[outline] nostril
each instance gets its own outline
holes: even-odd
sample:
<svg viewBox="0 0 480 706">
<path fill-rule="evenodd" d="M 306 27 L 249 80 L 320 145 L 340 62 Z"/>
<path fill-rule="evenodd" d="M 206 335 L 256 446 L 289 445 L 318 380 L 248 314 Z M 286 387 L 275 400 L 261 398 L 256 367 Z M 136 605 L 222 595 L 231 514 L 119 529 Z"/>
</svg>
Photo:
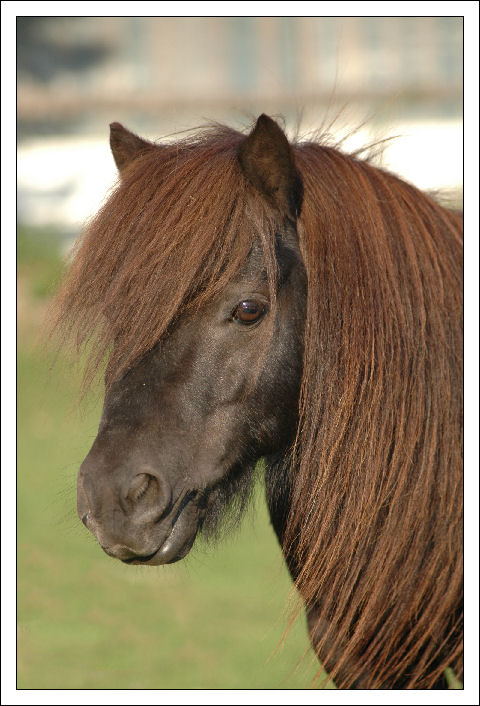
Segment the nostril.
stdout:
<svg viewBox="0 0 480 706">
<path fill-rule="evenodd" d="M 127 501 L 126 514 L 132 514 L 135 518 L 135 522 L 146 522 L 157 521 L 164 513 L 169 504 L 171 496 L 170 487 L 168 483 L 161 478 L 157 472 L 149 472 L 146 470 L 142 470 L 131 479 L 126 493 L 124 497 Z"/>
<path fill-rule="evenodd" d="M 156 480 L 153 476 L 147 473 L 138 473 L 134 478 L 130 486 L 127 496 L 131 501 L 135 504 L 145 495 L 151 486 Z"/>
<path fill-rule="evenodd" d="M 90 512 L 88 512 L 83 515 L 81 520 L 84 525 L 87 526 L 88 521 L 90 517 Z"/>
</svg>

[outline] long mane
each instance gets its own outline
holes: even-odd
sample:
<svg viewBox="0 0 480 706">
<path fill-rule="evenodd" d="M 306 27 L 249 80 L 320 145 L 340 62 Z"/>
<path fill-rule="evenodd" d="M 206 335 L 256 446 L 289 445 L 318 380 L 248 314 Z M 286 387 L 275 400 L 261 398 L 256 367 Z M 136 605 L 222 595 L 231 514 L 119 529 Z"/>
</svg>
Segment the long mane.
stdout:
<svg viewBox="0 0 480 706">
<path fill-rule="evenodd" d="M 317 645 L 323 662 L 342 654 L 331 676 L 346 688 L 360 676 L 359 668 L 340 678 L 342 664 L 359 663 L 369 689 L 391 683 L 407 673 L 410 688 L 429 688 L 448 666 L 461 674 L 460 597 L 462 588 L 461 337 L 462 306 L 461 219 L 407 183 L 365 162 L 314 141 L 294 145 L 295 159 L 304 184 L 304 202 L 298 228 L 308 281 L 304 364 L 298 433 L 293 456 L 293 486 L 284 551 L 294 551 L 300 571 L 296 586 L 307 604 L 317 604 L 330 627 Z M 268 272 L 274 273 L 275 216 L 247 182 L 236 159 L 244 134 L 219 126 L 185 140 L 153 150 L 135 160 L 81 238 L 54 310 L 54 325 L 81 347 L 93 340 L 89 377 L 108 359 L 107 384 L 160 340 L 183 311 L 193 311 L 223 289 L 246 261 L 254 237 L 261 241 Z"/>
<path fill-rule="evenodd" d="M 429 688 L 448 666 L 462 674 L 461 652 L 462 534 L 462 302 L 461 217 L 440 207 L 430 198 L 403 181 L 368 164 L 317 144 L 298 145 L 295 157 L 306 188 L 302 216 L 304 257 L 309 278 L 304 368 L 293 497 L 285 544 L 294 548 L 301 571 L 296 584 L 305 602 L 317 604 L 330 627 L 317 646 L 324 661 L 332 654 L 342 654 L 332 678 L 344 664 L 360 663 L 367 689 L 392 683 L 416 663 L 407 680 L 409 688 Z M 341 686 L 348 687 L 361 673 L 351 670 Z"/>
</svg>

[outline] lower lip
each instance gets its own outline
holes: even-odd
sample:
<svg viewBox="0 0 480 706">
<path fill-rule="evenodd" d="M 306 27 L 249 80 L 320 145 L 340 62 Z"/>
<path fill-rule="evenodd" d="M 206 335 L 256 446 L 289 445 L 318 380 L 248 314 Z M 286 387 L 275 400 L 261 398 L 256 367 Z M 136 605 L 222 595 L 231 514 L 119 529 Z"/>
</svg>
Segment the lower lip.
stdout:
<svg viewBox="0 0 480 706">
<path fill-rule="evenodd" d="M 126 564 L 132 565 L 141 564 L 148 564 L 148 562 L 156 556 L 158 549 L 157 551 L 150 555 L 149 555 L 142 557 L 137 557 L 139 556 L 129 559 L 122 559 L 122 562 Z"/>
<path fill-rule="evenodd" d="M 154 566 L 174 563 L 184 558 L 190 550 L 196 535 L 196 530 L 190 541 L 189 541 L 178 551 L 172 550 L 172 544 L 169 536 L 165 542 L 157 551 L 150 555 L 142 557 L 137 556 L 131 559 L 122 560 L 123 563 L 130 565 L 149 565 Z"/>
</svg>

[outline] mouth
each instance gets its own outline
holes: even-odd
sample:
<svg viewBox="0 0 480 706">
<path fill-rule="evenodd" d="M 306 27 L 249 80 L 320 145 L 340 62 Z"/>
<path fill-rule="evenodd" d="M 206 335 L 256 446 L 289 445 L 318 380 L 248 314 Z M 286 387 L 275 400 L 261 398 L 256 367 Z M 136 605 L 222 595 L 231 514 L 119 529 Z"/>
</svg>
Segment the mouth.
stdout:
<svg viewBox="0 0 480 706">
<path fill-rule="evenodd" d="M 143 556 L 138 555 L 128 559 L 122 559 L 123 563 L 130 565 L 148 565 L 153 566 L 174 563 L 184 558 L 191 549 L 199 529 L 204 512 L 197 502 L 193 502 L 198 495 L 196 491 L 188 492 L 179 505 L 173 520 L 171 528 L 166 538 L 154 553 Z"/>
</svg>

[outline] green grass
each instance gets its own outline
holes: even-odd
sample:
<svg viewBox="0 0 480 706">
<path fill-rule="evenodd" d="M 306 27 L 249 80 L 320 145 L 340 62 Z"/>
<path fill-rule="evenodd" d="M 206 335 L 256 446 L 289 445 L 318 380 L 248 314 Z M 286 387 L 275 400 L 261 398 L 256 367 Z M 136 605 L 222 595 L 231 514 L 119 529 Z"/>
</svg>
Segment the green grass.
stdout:
<svg viewBox="0 0 480 706">
<path fill-rule="evenodd" d="M 454 690 L 463 690 L 463 684 L 457 677 L 454 671 L 449 667 L 444 672 L 447 683 L 449 689 Z"/>
<path fill-rule="evenodd" d="M 61 257 L 59 255 L 60 234 L 56 232 L 47 232 L 19 227 L 17 234 L 17 246 L 18 272 L 24 279 L 28 281 L 33 295 L 38 298 L 43 299 L 52 294 L 63 270 Z"/>
<path fill-rule="evenodd" d="M 261 486 L 256 493 L 255 511 L 246 517 L 240 531 L 216 547 L 195 546 L 187 559 L 169 567 L 128 567 L 106 556 L 75 515 L 75 486 L 77 470 L 95 437 L 102 395 L 90 396 L 77 408 L 81 375 L 69 358 L 61 356 L 53 372 L 49 370 L 52 354 L 34 345 L 41 327 L 42 303 L 61 269 L 54 245 L 40 242 L 27 232 L 19 240 L 18 275 L 25 284 L 20 308 L 27 323 L 19 322 L 18 355 L 18 462 L 17 534 L 18 544 L 18 689 L 140 688 L 310 688 L 319 665 L 309 647 L 303 615 L 298 618 L 284 641 L 280 640 L 289 620 L 291 583 L 269 521 Z"/>
</svg>

